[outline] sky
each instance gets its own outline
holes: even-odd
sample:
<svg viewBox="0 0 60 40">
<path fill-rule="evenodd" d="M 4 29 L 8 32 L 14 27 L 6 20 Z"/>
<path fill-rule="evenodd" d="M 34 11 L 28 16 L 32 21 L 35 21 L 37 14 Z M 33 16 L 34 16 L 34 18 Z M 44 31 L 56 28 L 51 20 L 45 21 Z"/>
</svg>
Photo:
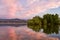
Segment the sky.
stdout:
<svg viewBox="0 0 60 40">
<path fill-rule="evenodd" d="M 37 15 L 42 16 L 47 13 L 49 13 L 53 14 L 58 13 L 60 16 L 60 0 L 0 0 L 0 18 L 17 18 L 24 19 L 28 19 L 32 18 Z"/>
</svg>

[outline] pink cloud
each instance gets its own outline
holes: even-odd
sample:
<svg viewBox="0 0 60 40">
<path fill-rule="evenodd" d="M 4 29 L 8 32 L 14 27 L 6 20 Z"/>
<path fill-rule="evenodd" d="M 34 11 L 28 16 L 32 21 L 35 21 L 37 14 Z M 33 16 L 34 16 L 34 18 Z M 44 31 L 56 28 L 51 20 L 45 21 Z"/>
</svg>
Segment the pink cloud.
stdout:
<svg viewBox="0 0 60 40">
<path fill-rule="evenodd" d="M 34 3 L 35 2 L 40 1 L 38 0 L 26 0 L 28 5 L 30 5 Z"/>
<path fill-rule="evenodd" d="M 40 13 L 46 11 L 48 9 L 55 8 L 60 6 L 60 1 L 56 2 L 58 1 L 54 0 L 56 1 L 52 0 L 48 1 L 47 3 L 44 1 L 37 1 L 35 0 L 34 3 L 33 1 L 29 2 L 28 4 L 32 2 L 33 2 L 31 5 L 27 6 L 29 7 L 29 10 L 28 10 L 24 13 L 22 18 L 26 18 L 32 15 Z M 41 2 L 41 3 L 40 4 L 40 2 Z"/>
<path fill-rule="evenodd" d="M 2 0 L 2 4 L 4 4 L 4 6 L 6 6 L 6 7 L 3 7 L 4 9 L 2 10 L 3 12 L 0 13 L 3 13 L 2 15 L 3 15 L 4 18 L 6 16 L 6 18 L 15 18 L 16 17 L 16 13 L 18 9 L 21 10 L 22 8 L 21 5 L 18 8 L 17 1 L 16 0 Z M 4 11 L 5 11 L 5 14 L 4 14 Z M 3 10 L 5 10 L 3 11 Z M 4 16 L 4 15 L 6 15 Z M 0 9 L 1 10 L 1 9 Z"/>
<path fill-rule="evenodd" d="M 14 0 L 5 0 L 5 2 L 8 7 L 8 18 L 11 17 L 15 17 L 15 14 L 17 10 L 17 6 L 14 2 L 16 1 Z"/>
<path fill-rule="evenodd" d="M 22 2 L 21 4 L 19 0 L 1 0 L 2 2 L 2 11 L 0 7 L 0 13 L 3 13 L 1 15 L 3 16 L 0 16 L 0 17 L 4 16 L 2 17 L 9 18 L 32 18 L 29 16 L 34 15 L 35 15 L 42 12 L 46 11 L 48 9 L 55 8 L 60 6 L 60 0 L 55 1 L 57 0 L 50 0 L 46 1 L 42 0 L 26 0 L 26 3 L 28 3 L 23 5 Z M 19 12 L 19 13 L 16 12 L 20 11 Z M 0 6 L 1 6 L 1 5 L 0 4 Z M 25 5 L 27 6 L 24 6 Z M 3 6 L 4 6 L 4 7 L 3 8 Z M 17 16 L 17 14 L 18 14 L 18 15 Z"/>
</svg>

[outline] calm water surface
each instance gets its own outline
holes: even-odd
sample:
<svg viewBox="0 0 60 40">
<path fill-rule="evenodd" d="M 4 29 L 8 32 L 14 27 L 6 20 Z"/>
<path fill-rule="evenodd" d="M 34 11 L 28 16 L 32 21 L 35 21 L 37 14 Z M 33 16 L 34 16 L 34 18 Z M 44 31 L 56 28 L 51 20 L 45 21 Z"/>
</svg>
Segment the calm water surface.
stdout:
<svg viewBox="0 0 60 40">
<path fill-rule="evenodd" d="M 48 34 L 42 32 L 43 30 L 40 31 L 40 32 L 36 32 L 31 29 L 30 29 L 25 25 L 26 26 L 21 26 L 17 27 L 13 26 L 0 26 L 0 40 L 37 40 L 41 38 L 47 37 L 47 36 L 60 37 L 60 33 L 56 34 L 55 33 L 51 34 L 48 35 Z"/>
</svg>

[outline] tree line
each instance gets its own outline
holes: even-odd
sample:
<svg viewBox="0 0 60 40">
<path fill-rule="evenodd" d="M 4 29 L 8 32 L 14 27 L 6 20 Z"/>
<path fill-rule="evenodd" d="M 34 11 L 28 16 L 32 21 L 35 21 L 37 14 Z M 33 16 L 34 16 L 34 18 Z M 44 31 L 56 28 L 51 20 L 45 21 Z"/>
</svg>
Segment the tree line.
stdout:
<svg viewBox="0 0 60 40">
<path fill-rule="evenodd" d="M 57 14 L 47 14 L 43 15 L 43 17 L 37 16 L 33 17 L 33 18 L 28 20 L 27 23 L 29 28 L 31 28 L 36 31 L 38 31 L 42 28 L 47 29 L 45 28 L 50 28 L 47 26 L 51 25 L 59 25 L 60 23 L 59 15 Z M 53 27 L 54 26 L 52 26 L 52 27 Z"/>
</svg>

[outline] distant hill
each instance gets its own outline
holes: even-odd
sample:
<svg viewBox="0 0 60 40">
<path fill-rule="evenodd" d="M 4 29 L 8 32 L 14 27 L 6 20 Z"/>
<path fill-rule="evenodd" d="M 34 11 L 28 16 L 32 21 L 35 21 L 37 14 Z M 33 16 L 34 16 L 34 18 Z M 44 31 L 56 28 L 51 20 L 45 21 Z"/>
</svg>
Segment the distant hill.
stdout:
<svg viewBox="0 0 60 40">
<path fill-rule="evenodd" d="M 23 23 L 27 23 L 27 20 L 19 19 L 0 19 L 0 22 L 9 22 L 7 21 L 12 22 L 16 22 Z"/>
</svg>

